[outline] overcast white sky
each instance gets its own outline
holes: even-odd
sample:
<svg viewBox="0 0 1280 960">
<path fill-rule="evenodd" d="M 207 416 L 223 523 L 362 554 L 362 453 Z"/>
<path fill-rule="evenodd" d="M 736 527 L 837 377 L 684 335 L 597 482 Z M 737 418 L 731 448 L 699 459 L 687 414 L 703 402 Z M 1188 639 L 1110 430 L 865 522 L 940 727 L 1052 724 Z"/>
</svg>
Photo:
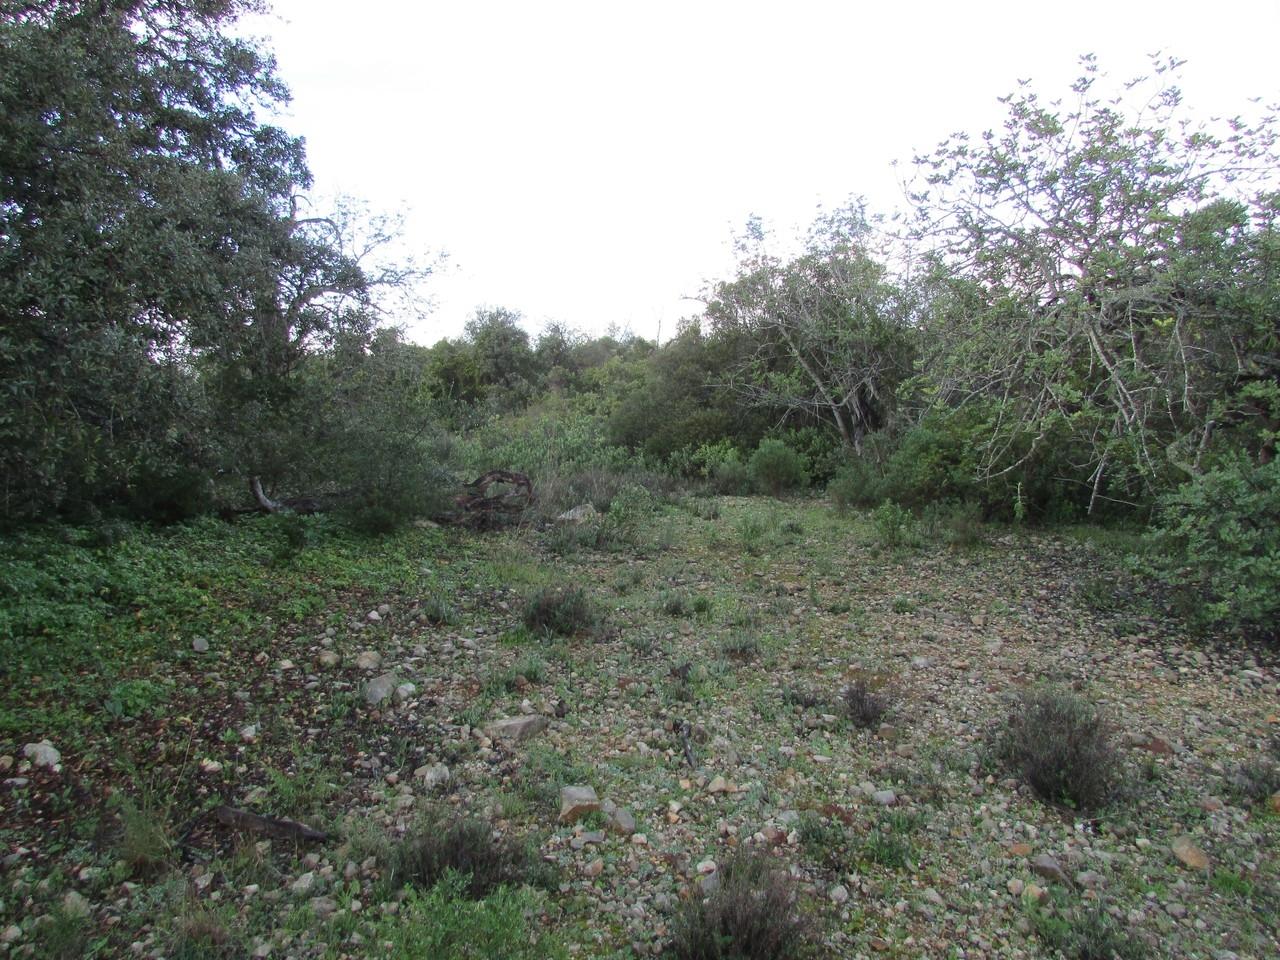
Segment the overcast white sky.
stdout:
<svg viewBox="0 0 1280 960">
<path fill-rule="evenodd" d="M 492 0 L 274 0 L 275 13 L 250 27 L 273 48 L 294 99 L 282 122 L 306 138 L 318 193 L 358 196 L 377 210 L 406 212 L 408 243 L 425 256 L 447 251 L 450 265 L 429 284 L 437 306 L 427 317 L 400 317 L 412 339 L 425 343 L 456 334 L 478 304 L 521 310 L 531 334 L 553 319 L 593 333 L 614 325 L 665 339 L 698 305 L 685 299 L 730 268 L 729 237 L 755 212 L 786 232 L 809 221 L 819 203 L 835 205 L 859 193 L 880 213 L 900 205 L 899 172 L 892 167 L 957 130 L 980 131 L 1001 122 L 1000 96 L 1028 77 L 1044 95 L 1065 94 L 1081 53 L 1094 52 L 1107 72 L 1122 80 L 1146 71 L 1148 54 L 1160 49 L 1188 60 L 1180 81 L 1187 103 L 1207 113 L 1239 113 L 1253 96 L 1280 102 L 1280 0 L 1004 2 L 722 2 L 718 0 L 555 2 Z"/>
</svg>

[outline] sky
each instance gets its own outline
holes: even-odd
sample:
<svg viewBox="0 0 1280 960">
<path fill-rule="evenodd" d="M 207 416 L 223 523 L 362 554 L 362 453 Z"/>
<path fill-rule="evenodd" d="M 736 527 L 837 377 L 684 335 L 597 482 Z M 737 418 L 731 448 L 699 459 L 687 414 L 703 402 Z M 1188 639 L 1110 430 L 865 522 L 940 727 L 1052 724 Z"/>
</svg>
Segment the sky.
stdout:
<svg viewBox="0 0 1280 960">
<path fill-rule="evenodd" d="M 1280 33 L 1280 0 L 1008 2 L 858 2 L 668 0 L 574 2 L 477 0 L 274 0 L 273 13 L 245 25 L 272 49 L 294 97 L 277 121 L 306 138 L 318 204 L 343 195 L 404 218 L 403 250 L 428 263 L 443 252 L 448 258 L 426 284 L 432 310 L 394 317 L 412 340 L 426 344 L 457 335 L 478 306 L 519 310 L 531 335 L 553 320 L 594 335 L 613 328 L 667 340 L 681 318 L 699 313 L 697 297 L 710 282 L 732 275 L 731 239 L 754 213 L 784 236 L 796 234 L 817 212 L 862 195 L 872 211 L 888 214 L 903 206 L 901 181 L 913 157 L 955 131 L 979 133 L 1004 119 L 998 98 L 1027 78 L 1047 98 L 1067 93 L 1081 54 L 1092 53 L 1117 82 L 1149 71 L 1148 55 L 1161 51 L 1187 61 L 1178 80 L 1188 106 L 1204 115 L 1244 113 L 1252 96 L 1280 104 L 1275 42 Z"/>
</svg>

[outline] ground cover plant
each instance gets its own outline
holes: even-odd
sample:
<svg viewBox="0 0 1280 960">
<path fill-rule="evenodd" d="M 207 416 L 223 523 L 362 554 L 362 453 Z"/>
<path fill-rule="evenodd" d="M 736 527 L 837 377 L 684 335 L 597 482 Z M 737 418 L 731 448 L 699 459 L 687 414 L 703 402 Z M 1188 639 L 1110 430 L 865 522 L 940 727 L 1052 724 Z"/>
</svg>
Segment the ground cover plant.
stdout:
<svg viewBox="0 0 1280 960">
<path fill-rule="evenodd" d="M 541 527 L 476 534 L 412 526 L 378 541 L 323 518 L 300 518 L 307 534 L 297 551 L 277 557 L 271 519 L 130 529 L 106 548 L 74 528 L 10 542 L 4 562 L 29 579 L 20 599 L 7 601 L 6 647 L 25 683 L 5 685 L 0 784 L 8 862 L 0 928 L 10 954 L 361 956 L 370 942 L 447 956 L 484 943 L 490 955 L 674 955 L 722 940 L 695 933 L 690 916 L 740 916 L 776 896 L 770 877 L 789 876 L 785 897 L 796 913 L 769 912 L 754 940 L 791 937 L 773 921 L 794 916 L 810 955 L 946 955 L 963 923 L 965 942 L 991 956 L 1091 955 L 1093 947 L 1171 956 L 1265 956 L 1276 950 L 1280 837 L 1273 783 L 1276 664 L 1265 646 L 1207 646 L 1178 621 L 1129 602 L 1098 607 L 1078 588 L 1112 562 L 1121 567 L 1127 540 L 994 528 L 981 549 L 964 553 L 929 536 L 912 547 L 885 550 L 869 515 L 813 500 L 717 499 L 715 511 L 660 504 L 642 525 L 640 543 L 678 517 L 668 547 L 587 550 L 561 556 Z M 550 633 L 524 625 L 527 598 L 557 584 L 588 584 L 610 627 L 603 633 Z M 227 826 L 214 815 L 220 804 L 324 832 L 320 841 Z M 1004 758 L 1030 757 L 1055 772 L 1063 756 L 1095 764 L 1048 785 Z M 1106 732 L 1107 777 L 1078 733 Z M 740 852 L 768 868 L 725 883 Z M 591 788 L 596 801 L 566 805 L 564 788 Z M 53 562 L 32 580 L 37 542 Z M 735 534 L 760 530 L 754 553 Z"/>
</svg>

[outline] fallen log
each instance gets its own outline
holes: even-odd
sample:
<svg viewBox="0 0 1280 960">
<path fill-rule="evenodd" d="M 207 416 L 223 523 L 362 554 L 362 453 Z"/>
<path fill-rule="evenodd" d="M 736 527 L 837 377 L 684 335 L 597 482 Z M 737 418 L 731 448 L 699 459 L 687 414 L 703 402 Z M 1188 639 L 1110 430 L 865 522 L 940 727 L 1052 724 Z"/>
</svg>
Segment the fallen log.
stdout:
<svg viewBox="0 0 1280 960">
<path fill-rule="evenodd" d="M 248 832 L 258 833 L 273 839 L 284 840 L 322 842 L 328 838 L 326 833 L 289 819 L 266 817 L 226 805 L 219 805 L 213 812 L 215 819 L 224 826 Z"/>
</svg>

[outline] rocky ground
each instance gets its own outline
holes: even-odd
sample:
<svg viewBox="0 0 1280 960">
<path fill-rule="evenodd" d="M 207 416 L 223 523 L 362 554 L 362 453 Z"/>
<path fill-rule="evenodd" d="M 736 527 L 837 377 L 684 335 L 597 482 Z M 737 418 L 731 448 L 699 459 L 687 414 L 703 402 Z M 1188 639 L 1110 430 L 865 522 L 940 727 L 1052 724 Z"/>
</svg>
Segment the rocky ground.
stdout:
<svg viewBox="0 0 1280 960">
<path fill-rule="evenodd" d="M 486 820 L 500 836 L 529 837 L 559 876 L 536 900 L 536 923 L 578 956 L 659 956 L 680 903 L 715 889 L 721 866 L 744 844 L 765 849 L 795 876 L 825 954 L 844 957 L 1036 957 L 1053 955 L 1044 929 L 1075 922 L 1096 904 L 1138 956 L 1237 958 L 1280 956 L 1280 801 L 1265 781 L 1280 720 L 1280 672 L 1273 654 L 1230 639 L 1197 640 L 1136 604 L 1110 552 L 1086 538 L 996 530 L 964 549 L 931 540 L 888 549 L 865 520 L 816 503 L 726 499 L 666 507 L 626 549 L 586 549 L 556 530 L 477 535 L 419 528 L 399 546 L 417 565 L 398 580 L 334 590 L 322 609 L 293 612 L 280 601 L 252 612 L 240 634 L 174 635 L 172 652 L 148 668 L 166 678 L 172 697 L 79 735 L 33 729 L 1 748 L 4 861 L 0 954 L 54 957 L 56 934 L 88 956 L 177 956 L 175 933 L 194 914 L 225 926 L 236 949 L 257 957 L 378 956 L 404 896 L 386 881 L 390 846 L 421 824 L 464 814 Z M 991 732 L 1045 683 L 1078 692 L 1110 716 L 1125 775 L 1115 799 L 1088 816 L 1041 800 L 988 756 Z M 526 596 L 551 582 L 584 585 L 606 618 L 591 636 L 548 639 L 520 625 Z M 210 812 L 219 804 L 324 830 L 323 842 L 232 828 Z M 888 709 L 864 729 L 840 711 L 840 691 L 862 681 Z"/>
</svg>

